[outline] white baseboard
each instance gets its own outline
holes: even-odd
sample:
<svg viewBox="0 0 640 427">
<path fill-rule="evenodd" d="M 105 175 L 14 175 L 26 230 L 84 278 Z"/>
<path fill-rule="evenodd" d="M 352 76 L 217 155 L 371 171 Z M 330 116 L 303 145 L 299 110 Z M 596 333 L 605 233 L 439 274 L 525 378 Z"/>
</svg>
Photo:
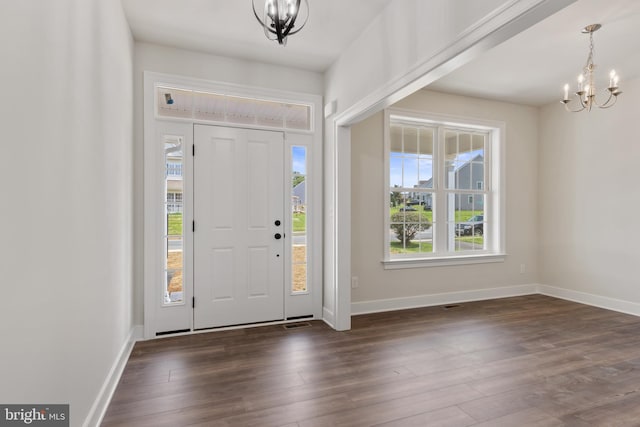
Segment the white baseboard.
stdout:
<svg viewBox="0 0 640 427">
<path fill-rule="evenodd" d="M 538 285 L 534 284 L 523 285 L 457 292 L 423 295 L 418 296 L 359 302 L 355 302 L 351 304 L 351 314 L 354 315 L 407 309 L 474 301 L 534 294 L 538 293 Z"/>
<path fill-rule="evenodd" d="M 567 300 L 593 306 L 636 316 L 640 316 L 640 304 L 603 296 L 581 292 L 569 289 L 556 287 L 547 285 L 538 285 L 538 292 L 541 294 Z"/>
<path fill-rule="evenodd" d="M 127 362 L 134 345 L 136 341 L 142 339 L 143 335 L 143 327 L 140 325 L 136 325 L 131 330 L 109 372 L 102 387 L 83 424 L 84 427 L 91 427 L 100 425 L 108 407 Z"/>
</svg>

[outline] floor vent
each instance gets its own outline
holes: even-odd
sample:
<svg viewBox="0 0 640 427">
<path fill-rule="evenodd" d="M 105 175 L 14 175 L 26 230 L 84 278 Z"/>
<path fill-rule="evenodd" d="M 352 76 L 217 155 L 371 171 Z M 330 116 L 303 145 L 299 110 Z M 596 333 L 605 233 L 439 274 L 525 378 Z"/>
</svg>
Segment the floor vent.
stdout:
<svg viewBox="0 0 640 427">
<path fill-rule="evenodd" d="M 156 336 L 162 336 L 176 334 L 190 332 L 192 331 L 189 329 L 182 329 L 180 330 L 166 331 L 162 332 L 158 332 L 157 331 Z"/>
<path fill-rule="evenodd" d="M 297 322 L 295 323 L 291 323 L 283 325 L 283 328 L 287 330 L 293 329 L 297 329 L 302 328 L 309 327 L 312 325 L 308 322 Z"/>
<path fill-rule="evenodd" d="M 443 306 L 444 311 L 445 310 L 449 310 L 458 308 L 463 307 L 459 304 L 450 304 Z"/>
</svg>

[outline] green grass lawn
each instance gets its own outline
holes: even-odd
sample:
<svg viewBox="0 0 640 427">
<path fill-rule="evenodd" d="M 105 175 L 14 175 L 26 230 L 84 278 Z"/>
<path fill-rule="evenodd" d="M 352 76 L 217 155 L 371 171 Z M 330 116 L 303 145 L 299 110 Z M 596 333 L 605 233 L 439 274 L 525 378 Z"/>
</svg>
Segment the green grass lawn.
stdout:
<svg viewBox="0 0 640 427">
<path fill-rule="evenodd" d="M 293 213 L 292 217 L 293 219 L 293 231 L 296 232 L 302 232 L 306 231 L 306 213 Z"/>
<path fill-rule="evenodd" d="M 433 250 L 431 242 L 421 242 L 411 241 L 404 249 L 402 243 L 397 241 L 398 240 L 390 242 L 390 253 L 394 254 L 407 253 L 419 253 L 432 252 Z"/>
<path fill-rule="evenodd" d="M 456 240 L 459 241 L 463 242 L 470 243 L 482 246 L 484 241 L 484 237 L 482 236 L 463 236 L 459 237 L 456 237 Z"/>
<path fill-rule="evenodd" d="M 458 211 L 455 211 L 455 220 L 457 223 L 462 222 L 466 222 L 467 220 L 475 215 L 481 215 L 484 213 L 481 211 L 469 211 L 462 210 Z M 414 208 L 416 208 L 416 212 L 421 213 L 424 220 L 428 221 L 429 223 L 433 223 L 433 211 L 424 210 L 424 207 L 416 205 Z M 390 207 L 390 216 L 400 211 L 401 206 L 396 207 Z"/>
<path fill-rule="evenodd" d="M 183 228 L 182 213 L 169 213 L 168 216 L 168 235 L 181 236 L 183 232 Z"/>
<path fill-rule="evenodd" d="M 181 236 L 183 232 L 183 228 L 182 213 L 172 213 L 168 215 L 168 235 Z M 306 213 L 293 213 L 293 232 L 302 232 L 306 231 Z"/>
</svg>

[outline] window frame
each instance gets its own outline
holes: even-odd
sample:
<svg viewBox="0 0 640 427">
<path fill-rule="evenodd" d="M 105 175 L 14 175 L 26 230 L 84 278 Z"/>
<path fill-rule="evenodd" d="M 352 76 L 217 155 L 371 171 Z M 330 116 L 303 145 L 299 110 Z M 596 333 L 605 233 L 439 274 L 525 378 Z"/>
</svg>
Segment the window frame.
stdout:
<svg viewBox="0 0 640 427">
<path fill-rule="evenodd" d="M 505 233 L 506 228 L 505 201 L 505 132 L 506 126 L 504 122 L 395 108 L 385 109 L 384 120 L 384 193 L 383 200 L 384 226 L 383 231 L 384 239 L 383 258 L 382 262 L 385 269 L 392 269 L 497 262 L 503 262 L 506 256 Z M 434 236 L 443 235 L 445 240 L 433 240 L 434 252 L 430 253 L 391 255 L 389 248 L 391 239 L 389 235 L 390 223 L 389 215 L 391 179 L 390 175 L 391 141 L 390 137 L 392 118 L 393 122 L 405 123 L 410 126 L 422 126 L 435 127 L 433 163 L 433 185 L 431 189 L 435 203 L 433 212 L 435 225 L 433 230 Z M 457 190 L 447 189 L 444 178 L 444 129 L 486 133 L 485 161 L 483 189 Z M 451 193 L 485 193 L 486 199 L 483 214 L 489 233 L 485 235 L 486 242 L 484 250 L 458 252 L 445 250 L 447 236 L 446 207 L 445 198 Z M 408 191 L 405 187 L 400 191 Z"/>
</svg>

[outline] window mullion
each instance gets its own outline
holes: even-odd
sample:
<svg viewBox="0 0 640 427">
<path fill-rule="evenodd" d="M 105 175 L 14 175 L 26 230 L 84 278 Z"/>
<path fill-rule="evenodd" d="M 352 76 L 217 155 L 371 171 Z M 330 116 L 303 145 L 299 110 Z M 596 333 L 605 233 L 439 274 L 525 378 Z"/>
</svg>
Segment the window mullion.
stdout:
<svg viewBox="0 0 640 427">
<path fill-rule="evenodd" d="M 434 164 L 438 166 L 434 174 L 437 178 L 434 183 L 434 194 L 436 201 L 435 205 L 434 216 L 436 223 L 436 229 L 434 235 L 434 253 L 439 254 L 446 253 L 447 233 L 446 209 L 445 176 L 446 171 L 445 160 L 446 156 L 444 130 L 442 126 L 437 126 L 437 140 L 435 158 Z"/>
</svg>

